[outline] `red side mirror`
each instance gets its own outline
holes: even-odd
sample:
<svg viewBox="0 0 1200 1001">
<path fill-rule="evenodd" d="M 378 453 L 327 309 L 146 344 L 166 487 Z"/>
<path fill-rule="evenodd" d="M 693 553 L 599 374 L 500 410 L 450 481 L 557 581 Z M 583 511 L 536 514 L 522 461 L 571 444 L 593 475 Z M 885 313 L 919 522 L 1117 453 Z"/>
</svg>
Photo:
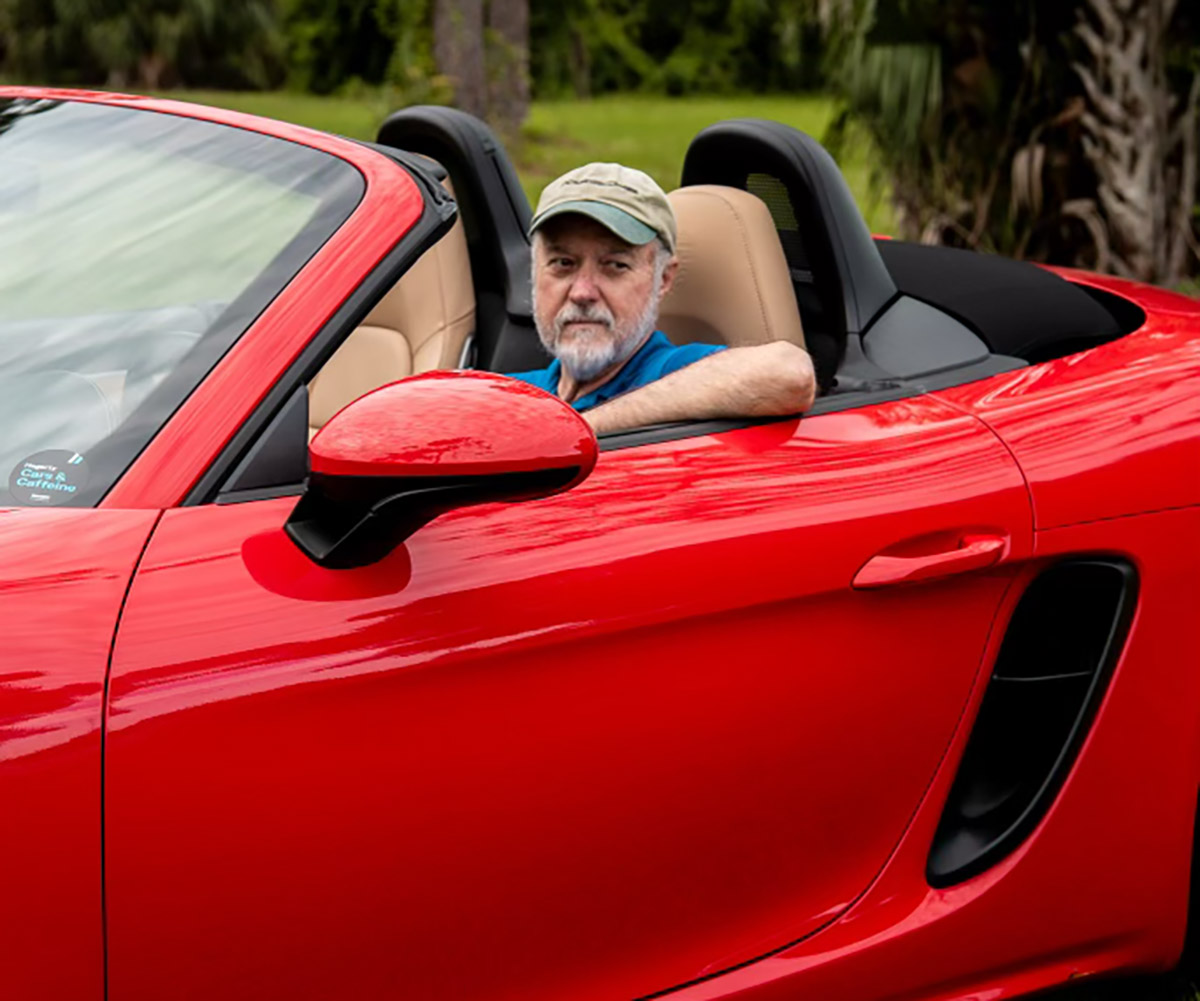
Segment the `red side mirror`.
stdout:
<svg viewBox="0 0 1200 1001">
<path fill-rule="evenodd" d="M 597 443 L 591 428 L 568 404 L 528 384 L 497 375 L 473 372 L 431 372 L 382 387 L 356 400 L 335 415 L 310 442 L 311 472 L 308 487 L 286 524 L 286 532 L 307 555 L 322 566 L 344 568 L 376 562 L 424 524 L 448 510 L 470 504 L 531 499 L 565 491 L 585 479 L 597 460 Z"/>
</svg>

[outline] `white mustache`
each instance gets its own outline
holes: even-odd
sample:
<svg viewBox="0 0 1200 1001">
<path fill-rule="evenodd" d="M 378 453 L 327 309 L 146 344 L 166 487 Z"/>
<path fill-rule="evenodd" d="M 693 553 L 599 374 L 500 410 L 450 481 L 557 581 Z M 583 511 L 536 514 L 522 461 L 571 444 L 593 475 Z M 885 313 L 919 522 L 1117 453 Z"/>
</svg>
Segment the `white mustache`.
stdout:
<svg viewBox="0 0 1200 1001">
<path fill-rule="evenodd" d="M 611 331 L 615 323 L 615 319 L 612 313 L 604 306 L 597 304 L 586 306 L 581 306 L 575 303 L 568 302 L 554 318 L 554 331 L 556 339 L 561 335 L 566 323 L 594 323 L 602 325 Z"/>
</svg>

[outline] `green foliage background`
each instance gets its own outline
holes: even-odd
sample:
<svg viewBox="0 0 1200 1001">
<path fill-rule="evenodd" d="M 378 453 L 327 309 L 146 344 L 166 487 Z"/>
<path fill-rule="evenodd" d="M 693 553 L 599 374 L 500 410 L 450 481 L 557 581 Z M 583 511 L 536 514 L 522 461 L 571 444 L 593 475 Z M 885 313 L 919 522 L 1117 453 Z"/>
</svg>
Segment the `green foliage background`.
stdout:
<svg viewBox="0 0 1200 1001">
<path fill-rule="evenodd" d="M 152 86 L 193 83 L 219 87 L 268 87 L 281 81 L 286 49 L 275 0 L 0 0 L 0 73 L 9 78 L 29 82 L 71 85 Z"/>
<path fill-rule="evenodd" d="M 1100 256 L 1082 206 L 1095 204 L 1097 177 L 1081 151 L 1088 101 L 1077 67 L 1089 58 L 1076 29 L 1087 10 L 1086 0 L 872 0 L 841 0 L 842 19 L 827 35 L 827 86 L 842 99 L 843 112 L 825 138 L 836 154 L 841 130 L 852 125 L 869 130 L 892 188 L 900 230 L 905 236 L 1043 260 L 1097 267 Z M 1200 65 L 1200 4 L 1179 2 L 1165 42 L 1170 90 L 1181 108 Z"/>
<path fill-rule="evenodd" d="M 386 84 L 408 91 L 438 92 L 432 61 L 431 0 L 0 0 L 0 71 L 9 78 L 48 83 L 102 85 L 116 81 L 132 85 L 269 88 L 283 85 L 318 94 Z M 698 0 L 688 5 L 669 0 L 536 0 L 531 5 L 531 73 L 537 97 L 558 97 L 634 90 L 670 94 L 756 92 L 818 88 L 824 81 L 816 0 Z M 145 77 L 158 63 L 163 67 L 154 81 Z"/>
<path fill-rule="evenodd" d="M 879 184 L 894 198 L 896 228 L 901 235 L 1063 263 L 1104 266 L 1104 221 L 1095 213 L 1097 172 L 1081 151 L 1085 96 L 1075 64 L 1085 57 L 1076 28 L 1090 0 L 694 0 L 530 0 L 530 66 L 536 110 L 526 125 L 527 161 L 539 171 L 539 120 L 536 108 L 613 94 L 704 97 L 823 94 L 837 102 L 822 137 L 845 162 L 869 135 Z M 156 91 L 177 88 L 272 90 L 360 99 L 392 106 L 450 100 L 453 82 L 436 74 L 433 57 L 433 0 L 0 0 L 0 77 L 15 81 Z M 1171 87 L 1182 102 L 1200 66 L 1200 3 L 1180 0 L 1168 40 Z M 560 151 L 569 149 L 571 113 L 558 126 Z M 597 129 L 621 110 L 614 105 L 588 118 Z M 1189 274 L 1200 272 L 1199 250 L 1189 260 Z M 1162 0 L 1134 0 L 1135 8 Z"/>
</svg>

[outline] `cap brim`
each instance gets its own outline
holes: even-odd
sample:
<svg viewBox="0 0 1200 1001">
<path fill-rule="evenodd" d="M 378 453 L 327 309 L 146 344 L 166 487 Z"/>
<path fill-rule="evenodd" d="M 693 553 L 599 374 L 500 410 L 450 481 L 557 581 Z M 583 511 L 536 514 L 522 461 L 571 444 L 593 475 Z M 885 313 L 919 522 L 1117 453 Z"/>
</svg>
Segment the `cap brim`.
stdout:
<svg viewBox="0 0 1200 1001">
<path fill-rule="evenodd" d="M 659 234 L 652 228 L 621 209 L 605 203 L 581 200 L 560 203 L 533 218 L 530 227 L 531 234 L 550 219 L 566 214 L 580 214 L 592 218 L 624 241 L 633 245 L 644 245 L 655 239 Z"/>
</svg>

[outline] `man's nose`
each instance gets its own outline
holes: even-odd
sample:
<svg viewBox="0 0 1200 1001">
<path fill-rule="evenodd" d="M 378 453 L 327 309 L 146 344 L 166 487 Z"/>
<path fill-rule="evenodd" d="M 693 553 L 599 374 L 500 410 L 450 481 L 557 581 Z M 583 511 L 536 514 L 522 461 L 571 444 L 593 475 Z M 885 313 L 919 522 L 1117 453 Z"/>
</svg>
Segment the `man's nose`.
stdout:
<svg viewBox="0 0 1200 1001">
<path fill-rule="evenodd" d="M 589 272 L 582 270 L 574 277 L 569 294 L 570 301 L 577 303 L 588 303 L 596 301 L 599 297 L 599 292 L 594 278 Z"/>
</svg>

